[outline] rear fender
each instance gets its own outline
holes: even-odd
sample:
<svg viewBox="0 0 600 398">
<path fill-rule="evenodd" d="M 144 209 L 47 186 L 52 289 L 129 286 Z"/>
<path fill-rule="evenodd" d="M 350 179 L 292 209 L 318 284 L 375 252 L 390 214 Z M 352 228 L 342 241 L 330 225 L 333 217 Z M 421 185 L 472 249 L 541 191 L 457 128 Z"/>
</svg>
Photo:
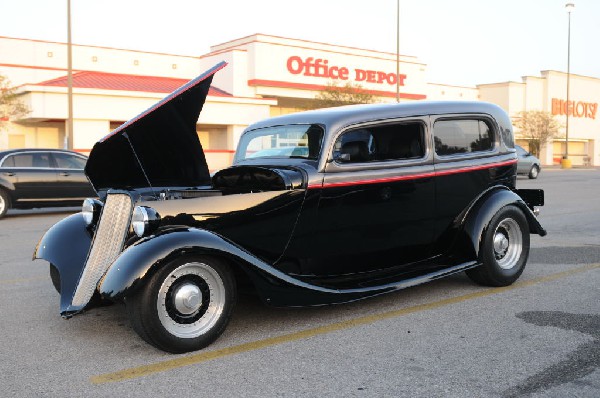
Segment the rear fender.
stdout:
<svg viewBox="0 0 600 398">
<path fill-rule="evenodd" d="M 81 213 L 77 213 L 66 218 L 58 222 L 47 231 L 41 239 L 36 248 L 33 255 L 33 259 L 43 259 L 49 262 L 55 266 L 59 272 L 61 285 L 61 309 L 69 306 L 74 293 L 76 289 L 79 278 L 83 270 L 91 244 L 92 239 L 92 235 L 85 222 Z"/>
<path fill-rule="evenodd" d="M 513 205 L 517 207 L 524 213 L 529 225 L 529 232 L 541 236 L 545 236 L 546 232 L 537 219 L 531 210 L 521 197 L 507 188 L 498 187 L 487 192 L 479 198 L 466 214 L 463 224 L 463 230 L 468 240 L 476 258 L 478 258 L 483 237 L 494 215 L 502 208 L 509 205 Z"/>
</svg>

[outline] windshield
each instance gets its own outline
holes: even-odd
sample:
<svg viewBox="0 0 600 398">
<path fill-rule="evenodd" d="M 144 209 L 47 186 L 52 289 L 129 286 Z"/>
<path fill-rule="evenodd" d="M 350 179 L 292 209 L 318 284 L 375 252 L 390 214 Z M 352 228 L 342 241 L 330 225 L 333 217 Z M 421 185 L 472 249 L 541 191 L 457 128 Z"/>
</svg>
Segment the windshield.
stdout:
<svg viewBox="0 0 600 398">
<path fill-rule="evenodd" d="M 323 128 L 318 125 L 286 125 L 271 127 L 245 132 L 241 137 L 235 157 L 235 162 L 248 159 L 267 158 L 294 158 L 317 159 L 319 155 L 323 136 Z"/>
</svg>

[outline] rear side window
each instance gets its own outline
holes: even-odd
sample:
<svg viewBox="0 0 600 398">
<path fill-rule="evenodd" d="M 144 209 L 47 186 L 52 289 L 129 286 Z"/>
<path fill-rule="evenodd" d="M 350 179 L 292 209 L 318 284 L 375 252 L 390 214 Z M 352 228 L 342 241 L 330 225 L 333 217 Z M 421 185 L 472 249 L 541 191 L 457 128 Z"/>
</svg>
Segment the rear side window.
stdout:
<svg viewBox="0 0 600 398">
<path fill-rule="evenodd" d="M 7 167 L 36 168 L 50 168 L 50 157 L 48 153 L 38 152 L 29 153 L 17 154 L 10 157 L 5 160 L 3 166 Z"/>
<path fill-rule="evenodd" d="M 86 160 L 77 156 L 63 153 L 54 153 L 53 155 L 57 164 L 57 168 L 74 169 L 78 169 L 82 170 L 85 166 Z"/>
<path fill-rule="evenodd" d="M 480 120 L 461 119 L 459 120 L 439 120 L 434 123 L 434 140 L 436 153 L 439 155 L 447 155 L 462 154 L 486 151 L 493 149 L 494 140 L 492 130 L 487 122 Z"/>
<path fill-rule="evenodd" d="M 14 156 L 9 156 L 5 158 L 3 162 L 0 166 L 3 167 L 15 167 L 14 160 Z"/>
<path fill-rule="evenodd" d="M 339 137 L 334 145 L 334 159 L 344 163 L 359 163 L 366 162 L 411 159 L 417 159 L 425 156 L 424 125 L 420 122 L 405 122 L 403 123 L 391 124 L 350 130 L 344 133 Z"/>
</svg>

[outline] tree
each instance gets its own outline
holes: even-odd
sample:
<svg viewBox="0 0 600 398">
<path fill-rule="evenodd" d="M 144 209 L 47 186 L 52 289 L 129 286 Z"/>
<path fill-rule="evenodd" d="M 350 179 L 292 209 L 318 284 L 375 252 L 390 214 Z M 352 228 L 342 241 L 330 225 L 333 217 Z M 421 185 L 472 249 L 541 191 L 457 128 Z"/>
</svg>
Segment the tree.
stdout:
<svg viewBox="0 0 600 398">
<path fill-rule="evenodd" d="M 22 103 L 18 96 L 14 87 L 11 87 L 10 81 L 4 76 L 0 74 L 0 130 L 3 129 L 11 118 L 19 118 L 29 113 L 28 107 Z"/>
<path fill-rule="evenodd" d="M 347 105 L 373 103 L 375 102 L 374 96 L 366 91 L 360 84 L 353 84 L 349 82 L 342 86 L 335 81 L 332 81 L 326 85 L 325 89 L 316 96 L 316 101 L 312 104 L 316 108 L 323 108 Z"/>
<path fill-rule="evenodd" d="M 520 112 L 518 118 L 514 121 L 514 125 L 518 128 L 522 136 L 529 141 L 529 151 L 539 157 L 541 147 L 551 140 L 553 138 L 559 135 L 559 130 L 562 126 L 560 122 L 557 121 L 551 113 L 543 111 L 531 110 L 533 111 L 524 111 Z"/>
</svg>

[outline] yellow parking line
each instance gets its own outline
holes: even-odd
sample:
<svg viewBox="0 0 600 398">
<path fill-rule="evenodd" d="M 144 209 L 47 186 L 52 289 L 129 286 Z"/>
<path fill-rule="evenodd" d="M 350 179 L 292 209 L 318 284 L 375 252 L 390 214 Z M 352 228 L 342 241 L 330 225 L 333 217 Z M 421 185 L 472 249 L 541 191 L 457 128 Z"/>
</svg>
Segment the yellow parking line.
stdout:
<svg viewBox="0 0 600 398">
<path fill-rule="evenodd" d="M 213 351 L 203 352 L 180 358 L 155 363 L 91 377 L 91 383 L 96 384 L 124 381 L 174 369 L 197 364 L 220 358 L 265 348 L 329 333 L 375 322 L 450 305 L 474 299 L 498 294 L 516 289 L 552 281 L 583 272 L 600 268 L 600 263 L 592 264 L 528 281 L 518 282 L 510 286 L 484 290 L 438 301 L 372 315 L 360 317 L 340 322 L 274 337 L 242 344 Z"/>
</svg>

